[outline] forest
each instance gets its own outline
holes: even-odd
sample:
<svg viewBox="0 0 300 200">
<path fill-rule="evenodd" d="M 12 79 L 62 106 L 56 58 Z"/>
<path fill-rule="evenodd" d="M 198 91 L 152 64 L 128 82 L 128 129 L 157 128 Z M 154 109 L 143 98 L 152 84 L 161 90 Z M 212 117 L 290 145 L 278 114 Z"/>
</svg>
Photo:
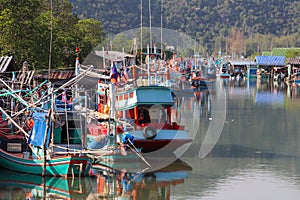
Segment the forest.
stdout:
<svg viewBox="0 0 300 200">
<path fill-rule="evenodd" d="M 202 50 L 211 55 L 217 54 L 220 50 L 226 54 L 236 54 L 236 56 L 249 56 L 255 54 L 259 54 L 264 51 L 270 51 L 275 47 L 300 47 L 299 25 L 300 17 L 299 11 L 300 9 L 300 1 L 292 0 L 207 0 L 70 0 L 74 7 L 74 13 L 81 18 L 91 18 L 100 20 L 103 25 L 104 31 L 107 36 L 116 34 L 127 30 L 141 27 L 141 20 L 143 27 L 149 27 L 151 22 L 151 26 L 167 28 L 181 32 L 189 36 L 197 41 L 202 46 Z"/>
<path fill-rule="evenodd" d="M 13 55 L 17 66 L 21 66 L 24 60 L 28 61 L 30 69 L 65 68 L 74 66 L 74 60 L 78 53 L 83 60 L 90 51 L 103 42 L 108 44 L 114 38 L 119 45 L 130 46 L 134 45 L 132 41 L 125 42 L 123 35 L 113 38 L 116 34 L 133 29 L 140 29 L 140 27 L 161 27 L 182 33 L 196 41 L 200 45 L 191 47 L 186 52 L 193 50 L 209 56 L 217 56 L 220 52 L 224 55 L 231 55 L 237 57 L 248 57 L 260 54 L 265 51 L 271 51 L 276 47 L 300 47 L 299 25 L 300 17 L 300 2 L 295 0 L 217 0 L 213 1 L 209 0 L 49 0 L 0 0 L 0 52 L 1 56 Z M 79 53 L 75 51 L 76 47 L 79 48 Z"/>
</svg>

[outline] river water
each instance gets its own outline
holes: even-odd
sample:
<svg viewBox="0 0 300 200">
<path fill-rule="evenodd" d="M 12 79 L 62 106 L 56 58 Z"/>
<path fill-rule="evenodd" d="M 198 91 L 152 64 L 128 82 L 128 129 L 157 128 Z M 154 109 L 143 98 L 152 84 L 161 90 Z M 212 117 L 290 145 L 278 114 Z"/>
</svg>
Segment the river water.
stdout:
<svg viewBox="0 0 300 200">
<path fill-rule="evenodd" d="M 58 178 L 40 179 L 36 180 L 30 176 L 1 170 L 0 183 L 0 199 L 120 199 L 177 199 L 201 199 L 224 200 L 241 199 L 245 200 L 262 199 L 299 199 L 300 195 L 300 128 L 299 124 L 300 112 L 300 89 L 281 83 L 275 83 L 259 79 L 252 79 L 244 81 L 217 80 L 215 85 L 210 85 L 208 90 L 202 89 L 197 99 L 191 91 L 178 92 L 177 111 L 172 113 L 178 119 L 178 123 L 184 124 L 194 142 L 178 149 L 175 154 L 181 158 L 155 172 L 147 173 L 128 173 L 122 170 L 117 173 L 93 170 L 92 176 L 87 178 L 62 180 Z"/>
</svg>

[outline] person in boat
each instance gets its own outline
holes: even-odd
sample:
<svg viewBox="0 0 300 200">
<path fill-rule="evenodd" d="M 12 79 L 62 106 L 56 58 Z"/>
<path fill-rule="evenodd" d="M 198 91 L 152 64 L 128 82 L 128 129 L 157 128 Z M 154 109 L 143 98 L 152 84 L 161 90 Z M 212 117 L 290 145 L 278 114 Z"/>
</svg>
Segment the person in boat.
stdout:
<svg viewBox="0 0 300 200">
<path fill-rule="evenodd" d="M 140 110 L 140 115 L 138 120 L 139 124 L 147 124 L 151 122 L 151 120 L 149 112 L 146 108 L 142 108 L 141 112 Z"/>
</svg>

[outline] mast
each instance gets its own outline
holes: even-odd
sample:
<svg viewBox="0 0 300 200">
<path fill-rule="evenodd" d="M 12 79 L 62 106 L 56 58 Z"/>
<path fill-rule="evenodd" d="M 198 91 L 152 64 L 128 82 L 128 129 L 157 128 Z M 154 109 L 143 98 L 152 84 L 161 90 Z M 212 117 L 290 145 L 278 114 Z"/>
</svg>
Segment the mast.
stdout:
<svg viewBox="0 0 300 200">
<path fill-rule="evenodd" d="M 143 50 L 142 41 L 142 0 L 141 1 L 141 8 L 140 6 L 141 12 L 140 19 L 141 23 L 140 38 L 140 57 L 141 55 L 140 61 L 142 65 L 142 48 Z"/>
<path fill-rule="evenodd" d="M 48 81 L 50 78 L 50 71 L 51 67 L 52 53 L 52 49 L 53 33 L 53 19 L 52 21 L 53 15 L 52 17 L 53 13 L 53 4 L 52 0 L 50 2 L 50 13 L 51 11 L 50 18 L 51 16 L 50 23 L 50 35 L 49 50 L 49 59 L 48 74 Z"/>
<path fill-rule="evenodd" d="M 162 55 L 163 43 L 163 0 L 161 0 L 161 57 L 162 59 Z"/>
<path fill-rule="evenodd" d="M 150 48 L 152 49 L 152 37 L 151 22 L 151 0 L 149 0 L 149 22 L 150 36 Z M 150 51 L 152 52 L 152 50 Z"/>
</svg>

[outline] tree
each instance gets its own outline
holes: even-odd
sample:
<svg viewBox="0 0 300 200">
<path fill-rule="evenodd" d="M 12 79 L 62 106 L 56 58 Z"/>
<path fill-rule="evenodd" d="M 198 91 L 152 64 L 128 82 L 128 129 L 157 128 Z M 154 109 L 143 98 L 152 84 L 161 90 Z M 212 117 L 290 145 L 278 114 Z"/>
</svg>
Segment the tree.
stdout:
<svg viewBox="0 0 300 200">
<path fill-rule="evenodd" d="M 234 57 L 241 57 L 239 56 L 243 55 L 245 46 L 245 40 L 242 32 L 240 32 L 236 27 L 232 28 L 230 32 L 228 37 L 226 39 L 227 50 L 226 51 L 232 55 Z"/>
<path fill-rule="evenodd" d="M 47 69 L 49 66 L 49 58 L 51 58 L 50 68 L 54 68 L 74 66 L 75 54 L 75 47 L 81 47 L 81 56 L 86 56 L 102 39 L 103 30 L 102 25 L 99 21 L 90 19 L 80 20 L 72 13 L 72 4 L 67 0 L 56 1 L 40 0 L 22 1 L 12 0 L 0 0 L 0 53 L 3 55 L 13 55 L 16 62 L 20 68 L 25 60 L 36 69 Z"/>
<path fill-rule="evenodd" d="M 34 62 L 34 53 L 33 53 L 36 40 L 38 36 L 32 33 L 36 29 L 38 28 L 34 22 L 36 17 L 40 15 L 41 11 L 41 3 L 39 0 L 25 1 L 0 0 L 0 5 L 6 5 L 0 7 L 0 45 L 1 55 L 13 55 L 16 62 L 18 66 L 21 66 L 24 61 L 26 60 L 30 63 Z"/>
</svg>

